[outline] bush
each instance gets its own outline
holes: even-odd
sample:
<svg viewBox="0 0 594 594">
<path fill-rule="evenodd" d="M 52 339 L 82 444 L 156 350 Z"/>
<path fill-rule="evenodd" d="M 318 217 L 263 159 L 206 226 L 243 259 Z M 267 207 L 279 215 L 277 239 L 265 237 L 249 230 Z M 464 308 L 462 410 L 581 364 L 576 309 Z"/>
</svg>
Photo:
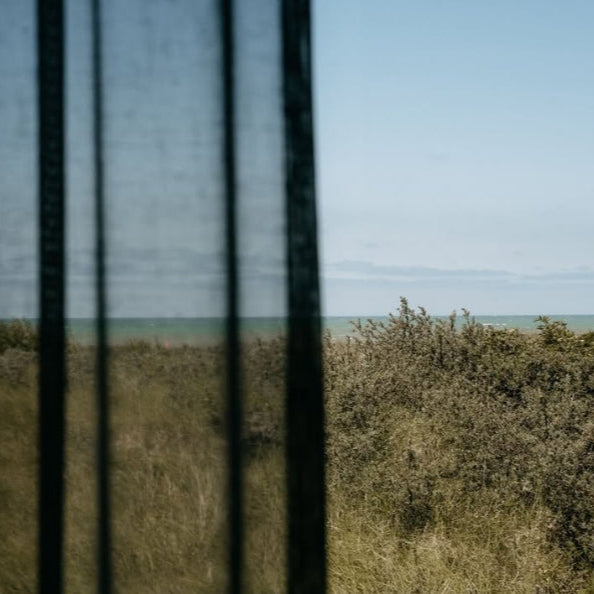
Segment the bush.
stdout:
<svg viewBox="0 0 594 594">
<path fill-rule="evenodd" d="M 594 432 L 591 421 L 594 417 L 594 342 L 589 333 L 583 338 L 567 329 L 566 325 L 543 316 L 534 321 L 538 324 L 535 335 L 481 326 L 465 310 L 460 325 L 454 313 L 448 320 L 432 319 L 423 308 L 415 310 L 402 298 L 398 316 L 391 316 L 386 324 L 371 322 L 355 325 L 355 337 L 341 343 L 326 339 L 326 377 L 331 483 L 380 516 L 390 512 L 403 532 L 417 531 L 436 521 L 454 522 L 458 507 L 486 498 L 502 510 L 520 506 L 545 505 L 554 517 L 548 537 L 570 553 L 577 567 L 594 569 Z"/>
<path fill-rule="evenodd" d="M 15 319 L 10 321 L 6 321 L 0 320 L 0 355 L 9 349 L 14 349 L 31 352 L 37 350 L 37 333 L 36 329 L 31 322 L 24 320 L 19 320 Z"/>
</svg>

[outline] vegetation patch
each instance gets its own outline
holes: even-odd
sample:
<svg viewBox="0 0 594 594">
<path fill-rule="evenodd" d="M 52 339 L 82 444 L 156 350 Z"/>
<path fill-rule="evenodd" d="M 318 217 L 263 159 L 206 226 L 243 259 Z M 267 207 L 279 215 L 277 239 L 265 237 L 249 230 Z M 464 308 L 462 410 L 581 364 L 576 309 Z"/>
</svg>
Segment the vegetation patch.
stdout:
<svg viewBox="0 0 594 594">
<path fill-rule="evenodd" d="M 343 341 L 324 336 L 328 496 L 329 576 L 330 592 L 411 593 L 451 592 L 594 593 L 594 333 L 574 334 L 564 324 L 540 317 L 534 335 L 480 325 L 465 311 L 461 326 L 453 315 L 447 320 L 435 319 L 404 301 L 387 323 L 356 324 L 354 335 Z M 111 348 L 109 357 L 113 449 L 112 480 L 115 576 L 121 592 L 222 592 L 226 586 L 226 445 L 224 388 L 225 364 L 222 347 L 168 347 L 138 341 Z M 284 347 L 282 339 L 249 341 L 243 352 L 246 545 L 246 592 L 282 592 L 285 586 Z M 0 580 L 7 592 L 35 592 L 36 553 L 37 417 L 36 329 L 23 322 L 1 322 L 0 331 Z M 95 566 L 95 438 L 94 349 L 71 342 L 68 347 L 66 577 L 70 591 L 94 592 Z"/>
</svg>

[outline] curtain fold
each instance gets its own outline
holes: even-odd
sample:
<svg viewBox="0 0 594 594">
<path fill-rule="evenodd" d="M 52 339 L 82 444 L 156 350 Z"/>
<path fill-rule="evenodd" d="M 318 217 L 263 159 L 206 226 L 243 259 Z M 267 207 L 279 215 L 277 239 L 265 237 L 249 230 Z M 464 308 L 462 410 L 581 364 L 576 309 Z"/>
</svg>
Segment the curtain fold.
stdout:
<svg viewBox="0 0 594 594">
<path fill-rule="evenodd" d="M 39 587 L 41 592 L 61 592 L 63 582 L 62 559 L 64 498 L 64 414 L 65 372 L 65 156 L 64 45 L 63 3 L 59 1 L 45 0 L 39 2 L 37 38 L 38 49 L 39 151 L 39 389 L 40 396 L 39 407 L 40 426 L 39 441 L 40 462 L 39 487 Z"/>
<path fill-rule="evenodd" d="M 38 585 L 41 591 L 58 592 L 94 579 L 100 591 L 287 591 L 297 593 L 325 592 L 324 417 L 323 411 L 311 77 L 310 7 L 304 0 L 130 0 L 90 0 L 89 4 L 38 0 L 39 176 L 39 325 L 40 521 Z M 88 392 L 94 394 L 92 476 L 83 467 L 86 419 L 77 412 Z M 95 536 L 82 554 L 78 526 L 96 524 Z M 86 555 L 87 578 L 78 574 L 71 556 Z M 1 317 L 24 315 L 3 306 Z"/>
</svg>

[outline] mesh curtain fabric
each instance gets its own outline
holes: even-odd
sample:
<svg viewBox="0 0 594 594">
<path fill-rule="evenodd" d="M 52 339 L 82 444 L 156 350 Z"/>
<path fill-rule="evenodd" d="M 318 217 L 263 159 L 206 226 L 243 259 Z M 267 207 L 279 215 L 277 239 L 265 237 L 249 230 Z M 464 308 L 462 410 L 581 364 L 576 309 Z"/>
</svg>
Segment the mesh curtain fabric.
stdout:
<svg viewBox="0 0 594 594">
<path fill-rule="evenodd" d="M 202 566 L 187 572 L 179 558 L 178 580 L 169 591 L 257 591 L 271 565 L 274 586 L 292 592 L 324 592 L 325 583 L 323 424 L 311 93 L 310 16 L 307 0 L 90 0 L 86 2 L 41 1 L 5 4 L 0 33 L 4 90 L 0 105 L 0 159 L 7 168 L 0 182 L 0 318 L 39 318 L 39 516 L 37 581 L 41 592 L 78 588 L 69 575 L 77 525 L 87 525 L 90 575 L 101 591 L 138 591 L 123 579 L 122 550 L 151 540 L 146 511 L 130 494 L 130 477 L 119 476 L 128 454 L 168 451 L 193 480 L 183 486 L 192 501 L 207 499 L 201 470 L 221 450 L 210 511 L 209 538 L 188 519 L 195 541 L 211 543 L 187 562 Z M 180 419 L 196 415 L 196 435 L 182 437 L 194 445 L 185 454 L 160 435 L 159 418 L 150 417 L 164 389 Z M 141 344 L 134 360 L 120 338 L 145 324 L 176 324 L 183 337 L 173 344 L 158 342 L 146 331 L 157 367 L 143 367 Z M 87 473 L 78 481 L 71 478 L 83 450 L 74 437 L 81 417 L 93 424 L 93 444 Z M 250 437 L 278 445 L 283 462 L 261 479 L 263 453 L 250 451 Z M 157 516 L 150 521 L 173 543 L 179 541 L 184 519 Z M 89 321 L 89 346 L 68 347 L 67 327 Z M 158 568 L 168 544 L 161 541 L 146 553 L 155 557 L 138 567 Z M 278 357 L 277 383 L 261 380 L 260 368 L 274 357 Z M 86 355 L 93 363 L 86 379 L 72 378 L 72 371 Z M 209 413 L 174 400 L 185 389 L 190 402 L 209 402 Z M 72 412 L 90 390 L 93 395 L 85 418 Z M 123 534 L 121 527 L 138 511 L 137 536 Z M 267 323 L 275 326 L 274 338 L 256 339 L 253 335 Z M 149 468 L 145 472 L 163 483 L 169 469 Z M 150 442 L 142 442 L 139 426 L 156 426 Z M 277 511 L 261 510 L 274 491 Z M 93 490 L 77 498 L 87 480 Z M 146 586 L 150 592 L 152 575 L 147 569 Z M 279 540 L 283 549 L 265 550 Z M 183 487 L 169 484 L 171 494 Z"/>
</svg>

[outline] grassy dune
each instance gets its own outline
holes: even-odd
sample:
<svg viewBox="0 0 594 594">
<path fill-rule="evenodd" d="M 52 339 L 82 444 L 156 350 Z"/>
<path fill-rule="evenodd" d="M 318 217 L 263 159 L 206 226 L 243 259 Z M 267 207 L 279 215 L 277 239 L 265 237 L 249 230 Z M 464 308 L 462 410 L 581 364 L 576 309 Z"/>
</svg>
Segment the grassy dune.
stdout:
<svg viewBox="0 0 594 594">
<path fill-rule="evenodd" d="M 386 325 L 369 324 L 359 327 L 355 339 L 340 341 L 324 338 L 328 452 L 328 516 L 330 592 L 337 593 L 576 593 L 594 592 L 594 340 L 592 334 L 574 335 L 561 324 L 542 319 L 537 335 L 481 327 L 468 316 L 461 330 L 448 321 L 437 321 L 403 301 L 398 314 Z M 142 342 L 112 348 L 111 358 L 113 467 L 114 561 L 118 591 L 131 593 L 222 592 L 225 587 L 225 431 L 221 381 L 226 372 L 218 348 L 188 347 L 164 348 Z M 284 591 L 283 351 L 281 341 L 251 342 L 245 353 L 246 591 L 259 593 Z M 34 333 L 20 323 L 0 326 L 0 592 L 34 592 L 36 524 L 36 365 Z M 66 579 L 70 592 L 94 592 L 95 518 L 93 348 L 69 346 L 67 466 Z"/>
</svg>

